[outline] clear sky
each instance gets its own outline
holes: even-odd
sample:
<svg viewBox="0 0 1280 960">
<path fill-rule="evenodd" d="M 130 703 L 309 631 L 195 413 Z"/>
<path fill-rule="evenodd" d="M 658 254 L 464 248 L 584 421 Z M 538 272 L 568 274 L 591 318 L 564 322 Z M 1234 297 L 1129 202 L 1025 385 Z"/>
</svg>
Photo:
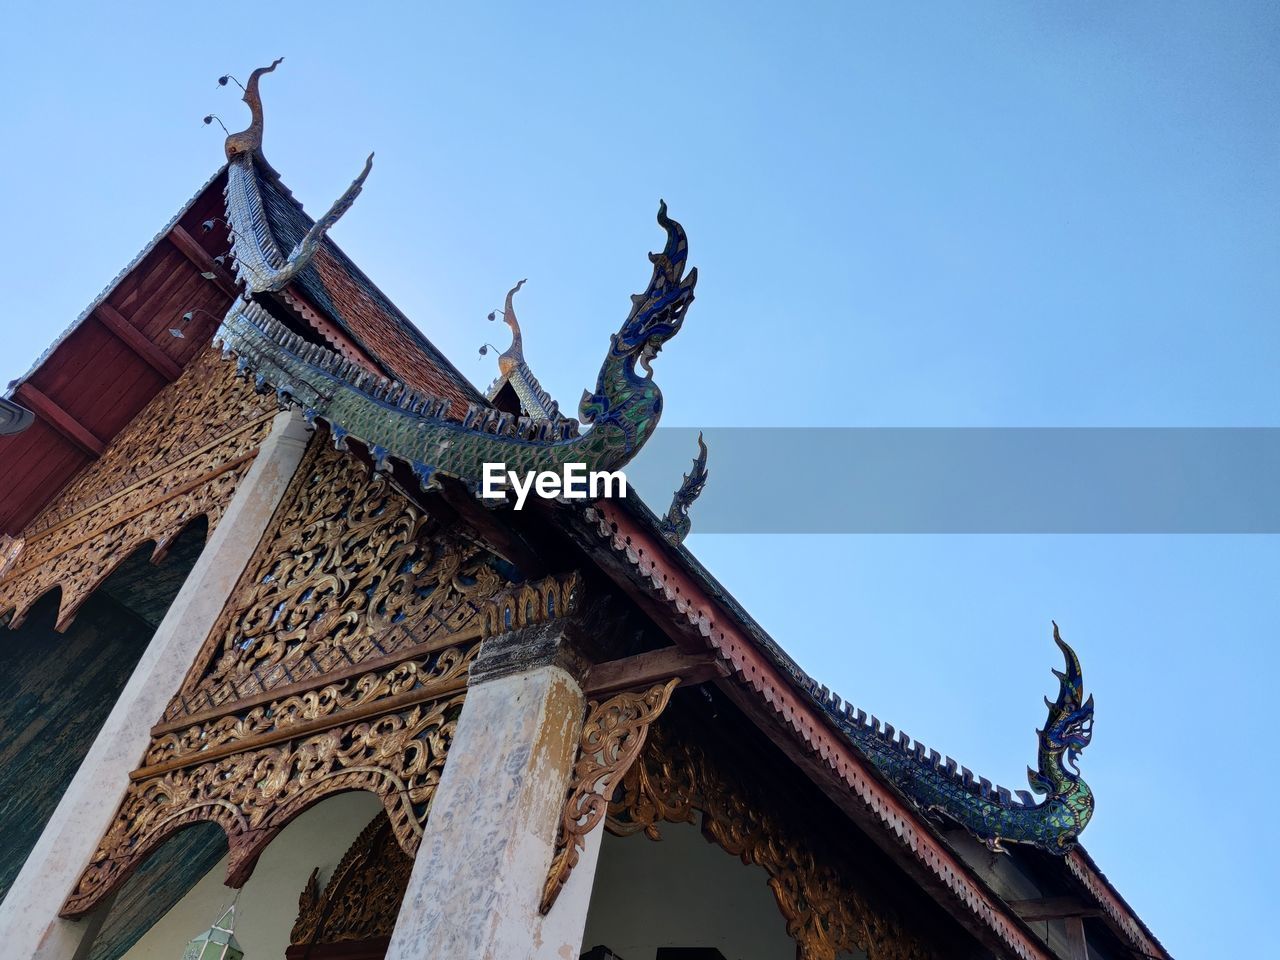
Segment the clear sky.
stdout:
<svg viewBox="0 0 1280 960">
<path fill-rule="evenodd" d="M 1278 426 L 1280 9 L 1269 3 L 977 4 L 755 4 L 715 4 L 300 4 L 27 5 L 9 14 L 0 47 L 4 100 L 1 381 L 18 375 L 220 164 L 222 133 L 199 122 L 211 110 L 237 130 L 247 111 L 215 78 L 287 57 L 266 83 L 266 153 L 310 211 L 323 210 L 377 149 L 369 185 L 334 237 L 476 384 L 487 385 L 494 368 L 475 348 L 505 332 L 483 319 L 517 278 L 530 278 L 518 301 L 529 359 L 546 387 L 572 408 L 648 270 L 644 254 L 662 239 L 651 218 L 661 195 L 686 227 L 702 279 L 684 330 L 655 363 L 669 424 L 684 426 Z M 1277 538 L 1188 536 L 698 536 L 688 544 L 805 668 L 848 697 L 996 781 L 1019 787 L 1052 682 L 1051 617 L 1079 652 L 1098 706 L 1095 737 L 1081 764 L 1099 799 L 1085 845 L 1170 950 L 1180 957 L 1257 955 L 1273 912 L 1277 870 L 1275 716 Z M 779 497 L 812 497 L 817 463 L 767 463 Z"/>
</svg>

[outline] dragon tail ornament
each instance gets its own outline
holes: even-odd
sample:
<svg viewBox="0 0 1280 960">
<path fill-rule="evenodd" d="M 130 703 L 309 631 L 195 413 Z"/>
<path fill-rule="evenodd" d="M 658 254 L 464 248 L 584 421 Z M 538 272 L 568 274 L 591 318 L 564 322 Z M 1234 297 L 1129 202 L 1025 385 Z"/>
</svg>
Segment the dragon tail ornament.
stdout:
<svg viewBox="0 0 1280 960">
<path fill-rule="evenodd" d="M 825 689 L 816 692 L 847 735 L 858 745 L 874 766 L 923 808 L 945 815 L 997 850 L 1006 842 L 1031 844 L 1061 856 L 1073 848 L 1090 819 L 1095 805 L 1092 791 L 1080 775 L 1077 763 L 1080 753 L 1091 741 L 1094 710 L 1093 696 L 1085 697 L 1080 659 L 1060 635 L 1055 622 L 1052 637 L 1065 658 L 1065 670 L 1053 670 L 1060 684 L 1056 700 L 1044 700 L 1049 710 L 1044 728 L 1037 732 L 1039 743 L 1037 768 L 1027 770 L 1031 789 L 1040 796 L 1038 800 L 1025 790 L 1014 792 L 978 777 L 898 730 L 831 696 Z"/>
</svg>

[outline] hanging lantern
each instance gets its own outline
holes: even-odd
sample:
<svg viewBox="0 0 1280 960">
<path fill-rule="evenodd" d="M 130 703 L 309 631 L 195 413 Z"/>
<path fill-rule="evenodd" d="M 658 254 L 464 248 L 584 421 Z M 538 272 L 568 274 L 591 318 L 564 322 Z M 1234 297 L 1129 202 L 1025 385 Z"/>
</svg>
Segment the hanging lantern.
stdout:
<svg viewBox="0 0 1280 960">
<path fill-rule="evenodd" d="M 192 939 L 184 952 L 182 960 L 242 960 L 244 953 L 234 936 L 235 904 L 233 903 L 213 926 Z"/>
</svg>

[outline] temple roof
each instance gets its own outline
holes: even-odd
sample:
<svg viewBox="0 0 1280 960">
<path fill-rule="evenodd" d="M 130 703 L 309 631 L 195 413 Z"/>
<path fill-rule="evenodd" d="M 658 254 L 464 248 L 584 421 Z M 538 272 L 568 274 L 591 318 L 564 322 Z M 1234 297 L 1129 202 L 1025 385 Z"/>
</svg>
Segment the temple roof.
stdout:
<svg viewBox="0 0 1280 960">
<path fill-rule="evenodd" d="M 257 70 L 250 82 L 256 127 L 227 141 L 231 161 L 226 211 L 235 258 L 243 280 L 247 263 L 258 262 L 283 275 L 286 255 L 295 267 L 279 288 L 263 287 L 236 298 L 219 333 L 243 331 L 235 342 L 249 345 L 248 333 L 263 334 L 255 361 L 265 364 L 274 350 L 282 376 L 301 371 L 315 383 L 324 378 L 346 392 L 347 400 L 368 406 L 370 422 L 387 431 L 387 444 L 369 443 L 374 459 L 401 458 L 426 482 L 438 464 L 412 458 L 390 444 L 400 436 L 387 424 L 396 419 L 443 420 L 439 408 L 424 414 L 425 401 L 398 387 L 367 383 L 369 361 L 413 390 L 473 410 L 466 423 L 449 425 L 460 437 L 449 455 L 456 456 L 464 439 L 502 436 L 506 425 L 476 424 L 475 408 L 488 402 L 326 235 L 301 259 L 296 258 L 318 226 L 261 156 L 261 106 L 256 101 Z M 1030 796 L 1015 796 L 932 754 L 915 741 L 850 706 L 802 670 L 633 492 L 623 501 L 571 511 L 582 541 L 594 540 L 597 563 L 604 554 L 620 553 L 623 560 L 602 564 L 615 577 L 624 569 L 636 596 L 646 591 L 671 606 L 667 616 L 712 642 L 718 635 L 737 658 L 747 655 L 724 636 L 741 637 L 751 656 L 775 669 L 784 682 L 767 690 L 754 674 L 749 683 L 760 702 L 758 716 L 768 716 L 764 702 L 775 708 L 783 695 L 820 717 L 823 737 L 838 739 L 866 762 L 887 785 L 885 796 L 905 800 L 920 819 L 910 855 L 920 857 L 938 833 L 938 814 L 951 815 L 969 799 L 1015 813 L 1033 808 Z M 649 292 L 635 299 L 666 324 L 665 338 L 675 335 L 692 294 L 692 277 L 682 277 L 685 253 L 682 230 L 666 218 L 665 204 L 658 214 L 669 233 L 667 252 L 652 259 L 656 266 Z M 1081 849 L 1052 850 L 1051 838 L 1014 838 L 1067 857 L 1067 872 L 1085 887 L 1134 945 L 1153 957 L 1167 955 Z M 509 382 L 530 418 L 548 420 L 559 416 L 558 408 L 530 371 L 519 349 L 520 333 L 510 301 L 519 284 L 506 297 L 514 337 L 513 349 L 504 353 L 497 390 Z M 301 316 L 333 346 L 333 352 L 303 341 L 247 297 L 264 291 Z M 1083 703 L 1078 663 L 1068 649 L 1058 708 L 1092 717 L 1092 703 Z M 21 382 L 33 376 L 56 349 L 66 351 L 64 342 L 153 249 L 149 248 Z M 631 347 L 647 370 L 652 329 L 642 325 Z M 364 174 L 320 223 L 327 230 L 359 191 Z M 805 741 L 814 742 L 816 728 L 796 723 L 797 710 L 789 708 L 779 713 Z M 329 419 L 335 433 L 369 441 L 359 425 Z M 947 798 L 925 792 L 916 778 L 927 774 L 932 784 L 955 789 Z M 78 366 L 64 378 L 83 377 L 90 345 L 77 350 Z M 286 399 L 301 403 L 291 384 L 267 381 Z M 139 328 L 149 332 L 160 320 L 146 312 L 138 317 Z M 682 293 L 686 298 L 673 322 L 668 298 Z M 625 343 L 626 326 L 611 340 L 610 357 Z M 142 404 L 117 412 L 127 422 Z M 191 355 L 174 353 L 173 363 L 185 363 Z M 527 441 L 514 426 L 506 437 Z M 179 218 L 198 216 L 189 204 Z M 600 385 L 584 405 L 600 400 Z M 222 313 L 229 298 L 223 289 L 220 298 Z M 886 824 L 893 825 L 884 810 L 876 809 Z M 216 244 L 219 234 L 214 230 L 207 243 Z M 119 311 L 134 313 L 121 299 Z M 165 348 L 185 350 L 180 341 Z M 635 306 L 627 324 L 638 320 Z M 954 877 L 944 880 L 955 893 Z M 899 837 L 908 831 L 899 821 Z M 200 258 L 188 250 L 182 256 Z"/>
<path fill-rule="evenodd" d="M 375 359 L 387 372 L 416 390 L 444 397 L 463 405 L 485 401 L 476 389 L 340 248 L 326 235 L 309 263 L 291 281 L 307 302 Z M 278 248 L 286 252 L 297 245 L 316 223 L 282 183 L 255 163 L 256 184 L 261 195 L 266 227 Z M 265 236 L 247 231 L 237 235 L 237 243 L 265 241 Z"/>
<path fill-rule="evenodd" d="M 227 251 L 227 234 L 221 223 L 224 167 L 217 170 L 22 374 L 8 385 L 5 398 L 36 414 L 33 424 L 17 434 L 0 435 L 0 454 L 6 486 L 0 501 L 0 533 L 15 534 L 84 467 L 98 457 L 110 441 L 201 350 L 230 302 L 235 283 L 216 258 Z M 169 334 L 185 309 L 193 315 L 182 339 Z M 200 227 L 212 217 L 220 218 L 211 230 Z"/>
</svg>

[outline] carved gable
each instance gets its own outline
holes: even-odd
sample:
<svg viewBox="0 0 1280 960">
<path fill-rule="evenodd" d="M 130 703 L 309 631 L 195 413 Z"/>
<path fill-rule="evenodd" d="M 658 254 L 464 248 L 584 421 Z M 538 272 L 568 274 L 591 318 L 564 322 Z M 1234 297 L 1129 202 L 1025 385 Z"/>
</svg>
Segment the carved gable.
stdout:
<svg viewBox="0 0 1280 960">
<path fill-rule="evenodd" d="M 223 362 L 212 348 L 196 358 L 178 379 L 162 390 L 114 440 L 102 457 L 86 468 L 23 532 L 23 547 L 0 582 L 0 614 L 12 611 L 11 626 L 19 626 L 33 602 L 57 585 L 62 592 L 57 629 L 65 629 L 86 597 L 136 548 L 152 541 L 158 556 L 184 527 L 198 516 L 207 515 L 211 532 L 270 429 L 276 407 L 234 376 L 234 365 Z"/>
</svg>

